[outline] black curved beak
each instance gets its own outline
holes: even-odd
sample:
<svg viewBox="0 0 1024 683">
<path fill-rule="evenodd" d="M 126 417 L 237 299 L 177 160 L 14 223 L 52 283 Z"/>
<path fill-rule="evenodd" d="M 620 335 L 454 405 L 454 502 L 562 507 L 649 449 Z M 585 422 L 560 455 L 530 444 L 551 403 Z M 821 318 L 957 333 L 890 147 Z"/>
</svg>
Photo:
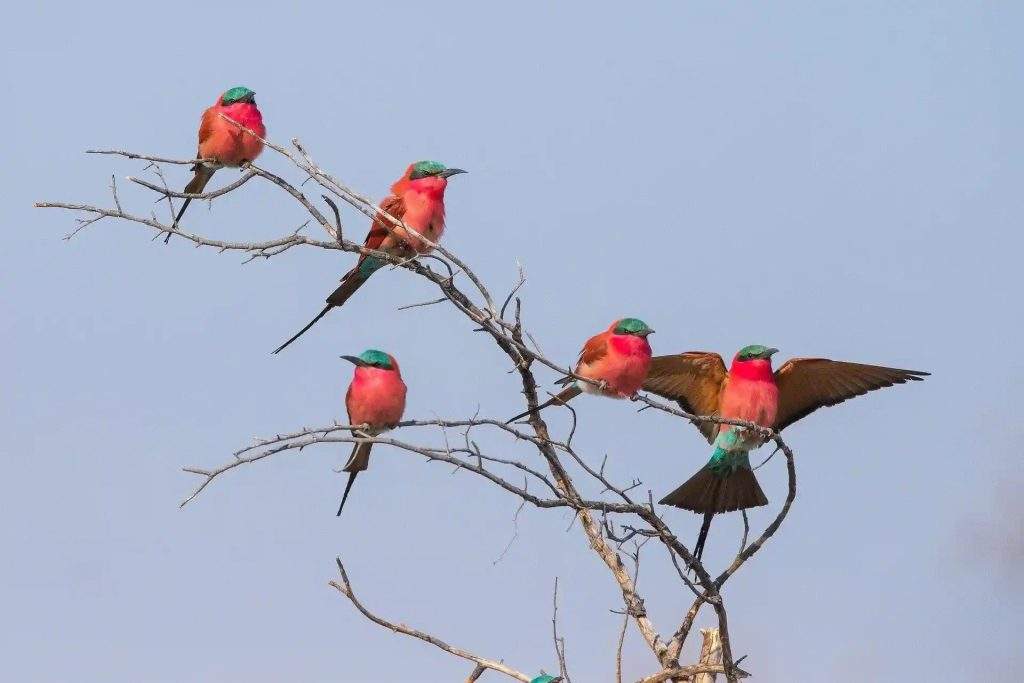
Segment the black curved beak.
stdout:
<svg viewBox="0 0 1024 683">
<path fill-rule="evenodd" d="M 356 356 L 347 355 L 343 355 L 339 357 L 346 360 L 347 360 L 358 367 L 364 367 L 368 365 L 368 364 L 360 358 Z"/>
<path fill-rule="evenodd" d="M 779 352 L 779 349 L 775 348 L 768 348 L 765 353 L 768 358 L 769 358 L 774 354 Z"/>
<path fill-rule="evenodd" d="M 456 168 L 448 168 L 438 174 L 440 176 L 446 178 L 459 174 L 468 173 L 465 170 Z"/>
<path fill-rule="evenodd" d="M 655 329 L 648 328 L 647 329 L 643 334 L 644 338 L 651 334 L 655 333 Z"/>
</svg>

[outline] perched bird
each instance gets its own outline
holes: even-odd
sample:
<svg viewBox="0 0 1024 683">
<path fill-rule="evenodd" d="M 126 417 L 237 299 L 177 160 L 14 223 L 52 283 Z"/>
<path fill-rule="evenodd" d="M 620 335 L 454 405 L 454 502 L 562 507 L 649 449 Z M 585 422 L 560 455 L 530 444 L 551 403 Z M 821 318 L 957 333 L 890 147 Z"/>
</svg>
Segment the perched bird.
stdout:
<svg viewBox="0 0 1024 683">
<path fill-rule="evenodd" d="M 531 680 L 530 683 L 561 683 L 563 677 L 555 677 L 547 674 L 543 674 Z"/>
<path fill-rule="evenodd" d="M 223 115 L 255 133 L 260 138 L 264 138 L 266 133 L 261 114 L 255 103 L 255 92 L 243 86 L 236 86 L 224 92 L 213 105 L 204 111 L 199 130 L 199 144 L 196 158 L 206 160 L 192 166 L 194 176 L 184 189 L 184 193 L 201 194 L 216 170 L 224 166 L 235 167 L 254 160 L 263 150 L 263 141 L 225 120 Z M 192 199 L 186 198 L 173 222 L 175 227 L 178 223 Z M 164 243 L 170 239 L 169 233 Z"/>
<path fill-rule="evenodd" d="M 347 392 L 345 401 L 350 425 L 368 424 L 369 428 L 361 431 L 375 436 L 391 428 L 401 420 L 405 408 L 407 388 L 401 376 L 398 364 L 394 357 L 379 350 L 370 349 L 357 356 L 340 356 L 356 365 L 353 378 Z M 372 443 L 363 442 L 354 444 L 350 457 L 342 471 L 350 473 L 337 514 L 340 515 L 358 472 L 367 470 Z"/>
<path fill-rule="evenodd" d="M 448 168 L 436 161 L 419 161 L 410 165 L 401 178 L 391 186 L 391 195 L 381 202 L 382 211 L 399 220 L 418 234 L 414 234 L 403 227 L 395 227 L 381 212 L 374 218 L 371 228 L 364 241 L 364 247 L 403 257 L 429 253 L 434 248 L 419 236 L 436 245 L 444 230 L 445 224 L 444 193 L 450 176 L 467 172 L 457 168 Z M 387 262 L 366 254 L 360 256 L 355 267 L 343 276 L 340 286 L 327 297 L 324 309 L 302 329 L 273 352 L 278 353 L 301 336 L 333 308 L 342 306 L 369 277 Z"/>
<path fill-rule="evenodd" d="M 618 399 L 630 397 L 641 387 L 650 365 L 652 352 L 646 337 L 654 332 L 647 324 L 637 318 L 626 318 L 613 322 L 606 331 L 592 337 L 585 343 L 574 371 L 576 375 L 604 383 L 604 388 L 566 376 L 557 383 L 568 386 L 558 394 L 538 407 L 537 412 L 553 404 L 564 404 L 583 392 L 592 393 Z M 513 422 L 533 412 L 529 410 L 512 418 L 508 422 Z"/>
<path fill-rule="evenodd" d="M 771 358 L 778 349 L 750 344 L 737 353 L 728 372 L 720 355 L 706 352 L 691 352 L 653 358 L 643 389 L 676 401 L 688 413 L 747 421 L 779 431 L 822 407 L 834 405 L 876 389 L 921 379 L 930 373 L 816 358 L 793 358 L 772 373 Z M 700 559 L 713 515 L 768 504 L 749 463 L 749 452 L 764 443 L 758 435 L 742 427 L 705 422 L 698 424 L 699 431 L 715 446 L 710 462 L 689 479 L 659 502 L 705 515 L 693 555 Z"/>
</svg>

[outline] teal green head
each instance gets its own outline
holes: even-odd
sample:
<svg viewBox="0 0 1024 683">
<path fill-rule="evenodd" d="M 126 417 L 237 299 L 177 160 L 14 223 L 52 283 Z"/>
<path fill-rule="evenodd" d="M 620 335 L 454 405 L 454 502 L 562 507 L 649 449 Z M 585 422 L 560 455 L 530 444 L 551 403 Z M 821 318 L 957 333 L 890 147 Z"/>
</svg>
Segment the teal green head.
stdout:
<svg viewBox="0 0 1024 683">
<path fill-rule="evenodd" d="M 369 349 L 357 356 L 344 355 L 340 357 L 351 362 L 358 367 L 372 367 L 387 370 L 393 370 L 397 369 L 397 364 L 393 358 L 388 354 L 382 351 L 374 349 Z"/>
<path fill-rule="evenodd" d="M 255 104 L 255 92 L 243 86 L 236 86 L 225 91 L 221 98 L 221 104 L 225 106 L 242 102 Z"/>
<path fill-rule="evenodd" d="M 615 334 L 645 337 L 655 332 L 642 320 L 635 318 L 624 318 L 614 323 L 611 331 Z"/>
<path fill-rule="evenodd" d="M 735 360 L 741 361 L 762 360 L 769 360 L 773 354 L 777 353 L 778 349 L 757 344 L 743 347 L 736 355 Z"/>
<path fill-rule="evenodd" d="M 466 171 L 456 168 L 448 168 L 441 162 L 429 160 L 423 160 L 411 164 L 407 173 L 409 180 L 416 180 L 429 177 L 438 177 L 447 178 L 457 174 L 466 173 Z"/>
</svg>

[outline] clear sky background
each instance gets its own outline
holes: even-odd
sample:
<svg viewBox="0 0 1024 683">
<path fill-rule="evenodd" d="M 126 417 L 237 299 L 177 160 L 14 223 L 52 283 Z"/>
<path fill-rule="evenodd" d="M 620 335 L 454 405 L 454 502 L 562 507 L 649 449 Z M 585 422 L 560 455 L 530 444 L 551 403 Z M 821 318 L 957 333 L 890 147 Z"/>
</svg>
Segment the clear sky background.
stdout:
<svg viewBox="0 0 1024 683">
<path fill-rule="evenodd" d="M 184 3 L 19 3 L 6 9 L 3 33 L 4 141 L 2 368 L 0 679 L 27 681 L 451 681 L 469 674 L 466 663 L 372 625 L 327 585 L 340 554 L 367 606 L 528 672 L 557 667 L 550 639 L 551 583 L 561 579 L 561 622 L 576 683 L 612 680 L 621 599 L 612 580 L 564 511 L 523 510 L 515 542 L 500 562 L 518 502 L 472 476 L 383 447 L 357 485 L 343 519 L 334 517 L 347 448 L 325 446 L 232 472 L 182 511 L 176 506 L 197 481 L 180 467 L 217 465 L 252 437 L 340 419 L 351 368 L 336 356 L 380 346 L 400 358 L 409 387 L 409 417 L 513 414 L 521 397 L 501 355 L 459 315 L 439 307 L 395 311 L 435 293 L 409 273 L 384 273 L 284 355 L 268 353 L 318 310 L 352 255 L 297 251 L 243 267 L 240 256 L 159 243 L 142 227 L 101 221 L 67 243 L 71 215 L 30 208 L 36 199 L 108 203 L 110 175 L 139 175 L 143 164 L 81 154 L 89 147 L 116 147 L 186 159 L 193 153 L 199 114 L 225 88 L 242 83 L 254 89 L 273 140 L 301 137 L 322 164 L 359 190 L 379 198 L 410 161 L 431 157 L 471 171 L 450 183 L 447 242 L 499 291 L 515 282 L 517 259 L 526 266 L 525 317 L 549 356 L 571 364 L 583 340 L 622 315 L 639 316 L 656 328 L 654 351 L 715 350 L 727 356 L 749 342 L 780 347 L 779 359 L 807 354 L 927 370 L 933 377 L 816 413 L 786 434 L 798 455 L 799 496 L 783 530 L 726 586 L 735 651 L 758 681 L 1001 681 L 1021 678 L 1024 544 L 1019 394 L 1024 378 L 1020 297 L 1024 171 L 1021 6 L 1010 2 L 577 3 L 332 3 L 306 7 Z M 621 482 L 635 475 L 660 496 L 702 465 L 710 450 L 691 426 L 633 405 L 582 397 L 577 445 Z M 306 220 L 295 203 L 258 181 L 187 216 L 188 227 L 227 240 L 280 235 Z M 660 553 L 649 546 L 640 586 L 656 626 L 670 635 L 691 600 Z M 736 550 L 740 524 L 732 517 L 715 522 L 705 560 L 719 568 Z M 782 459 L 760 470 L 773 505 L 750 515 L 760 528 L 785 496 Z M 633 629 L 626 648 L 626 673 L 634 680 L 657 666 Z M 148 213 L 153 195 L 120 183 L 125 208 Z M 697 517 L 670 509 L 666 518 L 689 540 L 698 532 Z M 350 234 L 364 233 L 366 218 L 346 211 Z M 265 166 L 289 173 L 286 162 L 267 153 Z M 185 169 L 172 168 L 169 180 L 183 187 Z"/>
</svg>

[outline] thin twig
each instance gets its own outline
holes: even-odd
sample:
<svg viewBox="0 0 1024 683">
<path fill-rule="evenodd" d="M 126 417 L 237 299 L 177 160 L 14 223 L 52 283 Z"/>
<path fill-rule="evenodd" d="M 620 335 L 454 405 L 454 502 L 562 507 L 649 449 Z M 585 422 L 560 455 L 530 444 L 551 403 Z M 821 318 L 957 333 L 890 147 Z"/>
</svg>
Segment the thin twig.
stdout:
<svg viewBox="0 0 1024 683">
<path fill-rule="evenodd" d="M 425 642 L 453 655 L 473 662 L 479 667 L 490 669 L 525 683 L 529 683 L 531 677 L 506 665 L 501 662 L 484 658 L 459 648 L 450 645 L 429 633 L 400 624 L 393 623 L 369 611 L 356 597 L 344 566 L 340 558 L 335 558 L 340 576 L 340 581 L 330 581 L 329 585 L 335 588 L 350 601 L 362 615 L 371 621 L 396 633 L 407 635 Z"/>
<path fill-rule="evenodd" d="M 257 176 L 256 172 L 248 171 L 241 176 L 238 180 L 218 190 L 201 193 L 192 193 L 178 192 L 171 190 L 167 186 L 162 187 L 138 178 L 128 175 L 127 180 L 137 184 L 167 197 L 184 198 L 198 200 L 209 200 L 226 194 L 240 187 L 253 178 Z"/>
<path fill-rule="evenodd" d="M 567 668 L 565 652 L 565 642 L 564 638 L 560 638 L 558 634 L 557 618 L 558 612 L 558 577 L 556 577 L 554 583 L 552 624 L 554 645 L 559 665 L 559 668 L 562 679 L 565 683 L 571 683 Z"/>
<path fill-rule="evenodd" d="M 680 679 L 711 668 L 679 667 L 678 656 L 701 606 L 709 603 L 717 614 L 723 646 L 723 664 L 714 670 L 733 681 L 746 674 L 734 666 L 721 587 L 780 528 L 796 495 L 793 453 L 777 433 L 750 422 L 694 415 L 639 393 L 634 399 L 643 405 L 692 422 L 739 425 L 774 443 L 786 456 L 790 492 L 777 517 L 751 545 L 746 545 L 750 524 L 744 515 L 744 538 L 734 562 L 714 580 L 656 511 L 649 491 L 646 503 L 633 502 L 627 493 L 641 484 L 636 478 L 630 487 L 613 486 L 605 476 L 604 465 L 595 470 L 571 445 L 578 419 L 573 411 L 573 426 L 564 444 L 551 439 L 546 423 L 536 411 L 539 402 L 535 367 L 542 366 L 580 382 L 595 384 L 546 357 L 540 344 L 522 324 L 522 301 L 517 295 L 526 279 L 521 264 L 517 281 L 498 309 L 482 279 L 455 254 L 429 240 L 319 167 L 297 138 L 292 140 L 293 151 L 264 139 L 264 145 L 288 159 L 306 178 L 298 185 L 253 164 L 238 181 L 218 191 L 197 195 L 182 194 L 144 181 L 133 180 L 166 198 L 173 215 L 172 198 L 214 198 L 257 176 L 291 196 L 333 238 L 327 242 L 298 234 L 302 228 L 276 239 L 259 242 L 224 241 L 184 232 L 176 226 L 124 212 L 112 179 L 113 208 L 66 203 L 39 203 L 38 207 L 63 209 L 82 214 L 69 238 L 91 224 L 108 217 L 138 224 L 162 234 L 179 235 L 199 247 L 246 253 L 247 260 L 272 257 L 297 246 L 375 256 L 391 266 L 406 269 L 434 284 L 442 296 L 431 301 L 403 306 L 399 310 L 448 302 L 499 347 L 519 375 L 526 406 L 530 411 L 527 428 L 520 429 L 493 419 L 405 421 L 398 428 L 430 426 L 443 430 L 444 447 L 421 446 L 391 437 L 368 435 L 365 425 L 333 425 L 323 428 L 305 429 L 260 440 L 234 453 L 231 460 L 215 468 L 185 468 L 202 479 L 183 505 L 197 496 L 220 474 L 279 453 L 300 452 L 308 446 L 329 443 L 369 442 L 383 444 L 470 472 L 521 499 L 513 520 L 515 541 L 518 515 L 527 502 L 539 508 L 572 509 L 592 548 L 614 577 L 626 606 L 624 622 L 632 621 L 662 667 L 660 671 L 642 680 L 647 683 Z M 626 570 L 621 555 L 625 539 L 656 539 L 667 548 L 671 561 L 695 599 L 668 643 L 659 635 L 637 590 L 637 577 Z M 341 199 L 391 232 L 400 229 L 423 240 L 434 252 L 408 258 L 366 248 L 343 238 L 339 211 L 331 196 Z M 548 475 L 518 459 L 486 452 L 469 438 L 469 429 L 488 425 L 516 442 L 530 443 L 546 463 Z M 565 454 L 574 460 L 588 477 L 604 486 L 597 499 L 583 498 L 562 462 Z M 173 160 L 116 150 L 90 150 L 90 154 L 112 154 L 153 163 L 194 164 L 198 160 Z M 302 189 L 310 180 L 323 190 L 322 196 L 333 212 L 333 223 L 311 202 Z M 394 625 L 372 617 L 353 597 L 339 560 L 343 583 L 332 582 L 370 619 L 391 629 Z M 622 526 L 626 533 L 618 536 L 608 515 L 628 515 L 640 521 Z M 464 446 L 449 445 L 443 429 L 463 427 Z M 564 642 L 557 634 L 557 597 L 553 629 L 564 677 Z M 524 472 L 524 485 L 513 484 L 504 474 L 507 468 Z M 473 287 L 464 292 L 454 278 L 463 273 Z M 529 478 L 540 483 L 544 497 L 529 491 Z M 515 300 L 514 321 L 504 319 L 511 301 Z M 447 274 L 431 269 L 424 261 L 441 263 Z M 470 681 L 481 676 L 479 660 L 467 657 L 476 663 Z M 680 561 L 695 573 L 691 581 L 680 568 Z M 623 502 L 611 502 L 602 498 L 609 492 Z M 426 634 L 407 633 L 437 645 Z M 234 126 L 257 137 L 252 131 L 228 118 Z"/>
</svg>

